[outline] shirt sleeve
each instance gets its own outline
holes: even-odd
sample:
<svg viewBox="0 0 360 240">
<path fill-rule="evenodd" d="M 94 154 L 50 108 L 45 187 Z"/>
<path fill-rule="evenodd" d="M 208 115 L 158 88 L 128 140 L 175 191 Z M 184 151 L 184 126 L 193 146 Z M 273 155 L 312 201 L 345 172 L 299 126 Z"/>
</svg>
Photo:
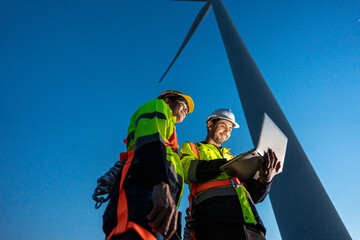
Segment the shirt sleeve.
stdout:
<svg viewBox="0 0 360 240">
<path fill-rule="evenodd" d="M 132 118 L 128 133 L 128 151 L 134 149 L 135 153 L 135 159 L 134 170 L 142 175 L 138 177 L 138 178 L 143 180 L 147 186 L 151 187 L 161 182 L 168 183 L 168 163 L 166 157 L 166 153 L 165 140 L 172 131 L 170 131 L 172 117 L 171 109 L 163 101 L 158 99 L 149 102 L 141 106 Z"/>
<path fill-rule="evenodd" d="M 259 181 L 252 178 L 246 182 L 246 188 L 250 195 L 252 199 L 255 204 L 262 202 L 266 197 L 270 191 L 271 186 L 272 182 L 265 184 L 259 182 Z"/>
<path fill-rule="evenodd" d="M 207 181 L 213 179 L 221 173 L 220 167 L 228 161 L 225 159 L 221 159 L 203 160 L 199 159 L 194 152 L 193 152 L 189 143 L 184 143 L 180 150 L 180 158 L 182 165 L 184 173 L 186 183 L 195 182 L 202 182 Z"/>
</svg>

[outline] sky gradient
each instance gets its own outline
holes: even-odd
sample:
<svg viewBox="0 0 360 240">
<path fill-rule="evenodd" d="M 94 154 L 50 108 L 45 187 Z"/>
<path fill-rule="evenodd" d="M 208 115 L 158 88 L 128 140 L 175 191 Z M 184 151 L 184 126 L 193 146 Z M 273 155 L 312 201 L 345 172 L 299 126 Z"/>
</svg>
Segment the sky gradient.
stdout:
<svg viewBox="0 0 360 240">
<path fill-rule="evenodd" d="M 126 136 L 130 117 L 141 104 L 156 97 L 162 92 L 169 89 L 178 90 L 193 97 L 196 109 L 177 128 L 179 142 L 204 140 L 206 136 L 205 120 L 213 110 L 224 107 L 232 109 L 240 126 L 224 146 L 230 147 L 232 153 L 237 154 L 253 148 L 226 54 L 212 10 L 208 14 L 162 83 L 158 81 L 175 54 L 203 3 L 160 0 L 118 1 L 10 1 L 2 0 L 0 4 L 0 184 L 3 193 L 1 197 L 0 234 L 1 239 L 104 239 L 101 228 L 104 206 L 95 211 L 91 196 L 96 185 L 96 180 L 112 166 L 125 147 L 122 141 Z M 344 1 L 307 0 L 281 1 L 245 1 L 223 0 L 239 32 L 288 120 L 335 207 L 353 239 L 360 240 L 359 202 L 360 188 L 358 181 L 360 146 L 360 1 Z M 267 238 L 271 240 L 281 240 L 268 198 L 257 207 L 268 231 Z M 181 211 L 187 206 L 187 192 L 182 200 Z"/>
</svg>

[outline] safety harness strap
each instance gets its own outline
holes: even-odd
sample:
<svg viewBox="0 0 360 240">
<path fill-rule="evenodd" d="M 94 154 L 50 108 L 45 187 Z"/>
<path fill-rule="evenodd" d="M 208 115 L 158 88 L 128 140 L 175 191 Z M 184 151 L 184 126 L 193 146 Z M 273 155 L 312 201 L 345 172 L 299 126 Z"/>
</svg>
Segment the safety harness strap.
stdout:
<svg viewBox="0 0 360 240">
<path fill-rule="evenodd" d="M 121 159 L 122 158 L 126 157 L 125 164 L 122 170 L 121 178 L 120 182 L 119 191 L 119 196 L 117 210 L 117 225 L 108 236 L 106 240 L 110 240 L 112 236 L 121 234 L 125 232 L 130 229 L 134 229 L 139 235 L 142 239 L 147 240 L 156 240 L 156 238 L 147 230 L 135 222 L 129 221 L 128 216 L 128 207 L 125 190 L 124 191 L 123 184 L 131 164 L 134 157 L 134 150 L 128 152 L 121 155 Z"/>
<path fill-rule="evenodd" d="M 170 139 L 165 139 L 165 146 L 169 146 L 177 153 L 178 153 L 178 149 L 179 147 L 177 139 L 176 129 L 174 125 L 174 129 L 173 134 Z"/>
<path fill-rule="evenodd" d="M 208 182 L 207 182 L 196 187 L 194 194 L 195 194 L 194 197 L 201 192 L 202 192 L 208 189 L 213 188 L 225 186 L 236 184 L 237 185 L 241 185 L 241 183 L 237 177 L 233 177 L 231 180 L 229 179 L 216 180 Z M 233 180 L 233 183 L 232 182 Z"/>
<path fill-rule="evenodd" d="M 206 190 L 213 188 L 222 187 L 232 185 L 235 189 L 238 196 L 241 207 L 243 211 L 243 216 L 246 223 L 250 223 L 257 224 L 257 221 L 256 221 L 250 205 L 247 199 L 247 196 L 251 198 L 243 184 L 237 177 L 234 177 L 230 179 L 224 179 L 207 182 L 198 186 L 196 183 L 193 183 L 190 191 L 189 200 L 189 205 L 190 215 L 192 209 L 193 201 L 198 194 Z M 189 142 L 191 149 L 197 157 L 199 159 L 200 159 L 198 151 L 194 142 Z"/>
<path fill-rule="evenodd" d="M 192 183 L 192 185 L 188 199 L 189 201 L 189 205 L 190 217 L 191 219 L 191 216 L 193 200 L 195 198 L 197 185 L 196 183 Z M 190 145 L 192 151 L 196 156 L 198 160 L 199 158 L 199 154 L 197 149 L 195 143 L 191 142 L 188 142 Z"/>
<path fill-rule="evenodd" d="M 210 188 L 232 185 L 234 184 L 241 185 L 241 183 L 237 177 L 233 177 L 231 180 L 229 179 L 216 180 L 208 182 L 205 183 L 198 186 L 198 185 L 194 183 L 192 184 L 191 193 L 190 193 L 192 198 L 194 198 L 197 194 Z M 200 159 L 198 151 L 194 142 L 189 142 L 192 152 L 195 154 L 198 159 Z"/>
<path fill-rule="evenodd" d="M 126 152 L 120 154 L 120 160 L 125 161 L 124 166 L 122 170 L 120 183 L 119 190 L 119 196 L 117 210 L 117 224 L 116 226 L 107 237 L 107 240 L 110 240 L 112 236 L 121 234 L 125 232 L 130 229 L 134 229 L 142 239 L 147 240 L 156 240 L 155 236 L 145 228 L 135 222 L 129 221 L 128 216 L 128 207 L 126 195 L 123 185 L 125 179 L 134 157 L 134 150 Z M 166 139 L 165 146 L 169 146 L 173 148 L 177 153 L 178 145 L 175 128 L 174 126 L 174 132 L 170 140 Z M 124 140 L 125 145 L 127 140 Z"/>
<path fill-rule="evenodd" d="M 199 154 L 197 149 L 195 143 L 191 142 L 188 142 L 190 145 L 192 151 L 196 156 L 198 160 L 199 158 Z"/>
</svg>

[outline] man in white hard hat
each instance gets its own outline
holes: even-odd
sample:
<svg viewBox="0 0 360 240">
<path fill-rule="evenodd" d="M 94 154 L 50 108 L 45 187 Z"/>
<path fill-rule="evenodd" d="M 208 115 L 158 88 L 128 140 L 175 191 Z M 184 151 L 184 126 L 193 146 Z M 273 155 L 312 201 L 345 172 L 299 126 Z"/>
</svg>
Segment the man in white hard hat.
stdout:
<svg viewBox="0 0 360 240">
<path fill-rule="evenodd" d="M 234 157 L 229 151 L 229 149 L 221 146 L 229 139 L 233 128 L 240 128 L 235 119 L 234 114 L 228 109 L 218 109 L 209 116 L 206 121 L 208 133 L 205 141 L 198 143 L 185 142 L 182 146 L 180 152 L 180 157 L 184 173 L 184 179 L 190 188 L 189 206 L 190 210 L 190 220 L 188 226 L 193 228 L 196 240 L 210 239 L 214 240 L 265 239 L 265 228 L 258 214 L 254 205 L 264 200 L 267 194 L 269 193 L 272 180 L 279 169 L 280 163 L 277 159 L 275 154 L 270 150 L 265 154 L 265 161 L 260 167 L 258 180 L 251 179 L 246 182 L 240 182 L 237 178 L 233 178 L 218 168 Z"/>
</svg>

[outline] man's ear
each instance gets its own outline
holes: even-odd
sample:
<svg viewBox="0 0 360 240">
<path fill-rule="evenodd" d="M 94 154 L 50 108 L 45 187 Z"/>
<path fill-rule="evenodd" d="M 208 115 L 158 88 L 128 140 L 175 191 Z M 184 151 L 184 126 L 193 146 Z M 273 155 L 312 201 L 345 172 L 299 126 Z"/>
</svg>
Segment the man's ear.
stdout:
<svg viewBox="0 0 360 240">
<path fill-rule="evenodd" d="M 212 130 L 213 126 L 213 122 L 212 121 L 208 121 L 207 124 L 207 126 L 208 130 Z"/>
</svg>

